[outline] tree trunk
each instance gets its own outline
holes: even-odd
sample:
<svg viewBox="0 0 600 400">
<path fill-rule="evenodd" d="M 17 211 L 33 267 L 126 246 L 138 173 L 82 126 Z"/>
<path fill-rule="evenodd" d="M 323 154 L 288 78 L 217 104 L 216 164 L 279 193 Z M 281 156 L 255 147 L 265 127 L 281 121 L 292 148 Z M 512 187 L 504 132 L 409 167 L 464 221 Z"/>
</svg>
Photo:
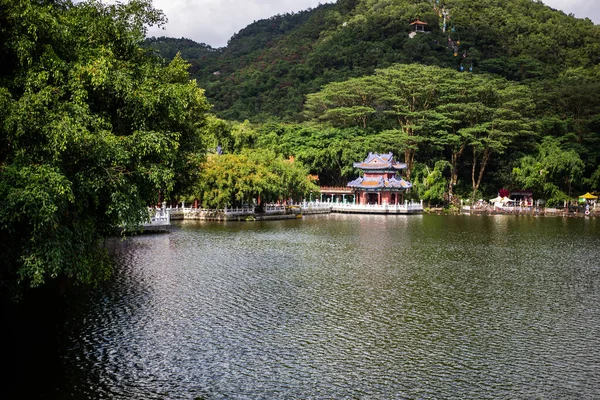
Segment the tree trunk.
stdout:
<svg viewBox="0 0 600 400">
<path fill-rule="evenodd" d="M 413 149 L 408 149 L 406 150 L 405 151 L 405 162 L 407 166 L 405 175 L 407 180 L 410 181 L 410 179 L 412 168 L 414 164 L 414 162 L 416 151 Z"/>
<path fill-rule="evenodd" d="M 462 145 L 458 151 L 453 151 L 451 158 L 451 175 L 448 187 L 448 191 L 449 201 L 453 204 L 453 187 L 457 184 L 458 178 L 458 162 L 462 155 L 466 145 Z"/>
<path fill-rule="evenodd" d="M 477 153 L 475 149 L 473 149 L 473 155 L 472 178 L 472 187 L 473 189 L 471 197 L 472 202 L 474 202 L 476 193 L 480 186 L 485 169 L 488 162 L 491 156 L 492 151 L 488 148 L 485 148 L 481 159 L 480 168 L 477 180 L 475 180 L 475 173 L 477 165 Z"/>
<path fill-rule="evenodd" d="M 406 143 L 407 146 L 410 146 L 404 151 L 405 161 L 407 166 L 405 175 L 407 180 L 410 181 L 411 172 L 414 162 L 416 150 L 410 148 L 411 143 Z M 398 121 L 401 126 L 402 131 L 409 137 L 414 136 L 410 123 L 404 122 L 399 117 Z"/>
</svg>

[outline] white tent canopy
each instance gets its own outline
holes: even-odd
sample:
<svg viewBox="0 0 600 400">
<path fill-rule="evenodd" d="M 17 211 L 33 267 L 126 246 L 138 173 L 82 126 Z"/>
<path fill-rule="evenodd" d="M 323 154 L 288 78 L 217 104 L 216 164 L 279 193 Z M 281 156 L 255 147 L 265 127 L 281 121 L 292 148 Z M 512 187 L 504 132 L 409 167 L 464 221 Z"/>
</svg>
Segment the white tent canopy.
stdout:
<svg viewBox="0 0 600 400">
<path fill-rule="evenodd" d="M 499 196 L 493 199 L 490 199 L 490 203 L 492 203 L 496 206 L 502 206 L 515 201 L 507 197 L 501 197 Z"/>
</svg>

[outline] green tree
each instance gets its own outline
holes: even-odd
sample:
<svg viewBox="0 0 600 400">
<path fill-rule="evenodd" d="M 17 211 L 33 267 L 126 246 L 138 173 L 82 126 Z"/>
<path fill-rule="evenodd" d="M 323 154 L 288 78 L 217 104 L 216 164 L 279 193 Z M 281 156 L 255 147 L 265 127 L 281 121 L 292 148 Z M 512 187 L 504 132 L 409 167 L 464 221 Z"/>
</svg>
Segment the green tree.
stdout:
<svg viewBox="0 0 600 400">
<path fill-rule="evenodd" d="M 520 165 L 513 169 L 513 177 L 515 181 L 523 187 L 529 188 L 545 196 L 549 204 L 556 204 L 560 201 L 569 199 L 573 195 L 572 190 L 572 183 L 581 177 L 585 165 L 575 150 L 565 150 L 559 139 L 549 137 L 545 137 L 537 150 L 537 154 L 524 156 L 520 161 Z"/>
<path fill-rule="evenodd" d="M 343 82 L 334 82 L 324 87 L 320 92 L 307 95 L 306 112 L 307 116 L 330 122 L 337 126 L 346 127 L 357 126 L 363 129 L 367 129 L 369 121 L 376 112 L 378 101 L 381 97 L 381 87 L 374 81 L 372 77 L 366 77 L 353 79 Z"/>
<path fill-rule="evenodd" d="M 406 174 L 409 180 L 411 173 L 420 144 L 432 133 L 425 129 L 428 120 L 433 118 L 435 108 L 446 100 L 448 85 L 458 78 L 458 73 L 453 70 L 416 64 L 412 65 L 398 65 L 382 70 L 377 70 L 377 76 L 382 79 L 382 86 L 385 90 L 385 100 L 389 108 L 385 112 L 396 120 L 399 127 L 399 132 L 405 144 L 404 160 L 407 165 Z"/>
<path fill-rule="evenodd" d="M 547 115 L 546 120 L 554 122 L 548 128 L 548 133 L 562 140 L 565 146 L 574 150 L 581 156 L 586 165 L 586 175 L 592 174 L 597 167 L 600 156 L 600 138 L 598 134 L 600 130 L 600 84 L 600 65 L 587 69 L 580 68 L 567 70 L 556 79 L 546 83 L 540 87 L 538 93 L 540 108 L 545 106 Z"/>
<path fill-rule="evenodd" d="M 415 179 L 413 183 L 413 188 L 418 192 L 419 196 L 422 200 L 427 201 L 430 206 L 433 203 L 437 204 L 446 202 L 447 196 L 448 179 L 444 176 L 444 172 L 450 165 L 446 160 L 441 160 L 436 162 L 436 163 L 432 171 L 426 164 L 416 170 Z"/>
<path fill-rule="evenodd" d="M 192 193 L 193 197 L 200 199 L 203 207 L 212 208 L 221 208 L 256 203 L 260 205 L 266 202 L 284 201 L 290 199 L 298 201 L 318 191 L 318 187 L 309 179 L 308 172 L 301 163 L 277 155 L 272 151 L 261 149 L 259 150 L 246 150 L 239 154 L 210 155 L 201 167 L 201 173 Z"/>
<path fill-rule="evenodd" d="M 147 206 L 182 189 L 193 177 L 203 153 L 201 135 L 208 104 L 201 89 L 188 77 L 188 64 L 178 57 L 167 65 L 139 47 L 148 24 L 163 23 L 163 14 L 152 8 L 150 0 L 133 0 L 126 4 L 106 5 L 94 0 L 73 4 L 67 0 L 31 0 L 3 1 L 0 8 L 0 52 L 2 60 L 0 79 L 0 195 L 4 201 L 0 213 L 0 248 L 4 257 L 1 271 L 2 288 L 16 289 L 28 286 L 35 287 L 54 280 L 67 279 L 75 283 L 94 283 L 110 274 L 110 264 L 100 244 L 103 237 L 113 234 L 114 227 L 132 228 L 148 217 Z"/>
<path fill-rule="evenodd" d="M 202 136 L 208 152 L 216 153 L 220 147 L 221 152 L 226 152 L 230 153 L 233 152 L 236 146 L 235 139 L 232 133 L 232 124 L 224 120 L 217 118 L 210 114 L 207 118 L 205 127 L 204 127 Z"/>
<path fill-rule="evenodd" d="M 290 200 L 295 202 L 299 202 L 313 194 L 318 193 L 319 189 L 312 181 L 309 177 L 308 171 L 303 164 L 292 157 L 285 158 L 271 151 L 260 150 L 252 152 L 248 154 L 249 160 L 257 164 L 266 166 L 269 172 L 279 177 L 275 185 L 270 186 L 267 190 L 263 191 L 262 200 L 265 202 L 286 201 Z"/>
<path fill-rule="evenodd" d="M 238 153 L 242 151 L 243 149 L 254 148 L 255 146 L 258 134 L 248 120 L 246 120 L 242 123 L 236 123 L 233 125 L 231 134 L 233 141 L 233 152 Z"/>
<path fill-rule="evenodd" d="M 451 168 L 451 176 L 448 186 L 449 198 L 453 197 L 453 188 L 457 185 L 462 156 L 469 149 L 471 153 L 471 173 L 472 193 L 476 193 L 482 182 L 485 171 L 493 155 L 504 153 L 516 138 L 524 137 L 533 133 L 529 118 L 533 105 L 532 97 L 528 88 L 494 76 L 466 74 L 450 69 L 416 65 L 397 65 L 376 71 L 375 75 L 326 85 L 321 92 L 307 96 L 308 115 L 343 127 L 352 121 L 356 127 L 364 128 L 368 117 L 374 128 L 382 129 L 378 135 L 370 137 L 369 144 L 377 147 L 378 139 L 390 143 L 390 138 L 394 138 L 394 151 L 402 151 L 407 165 L 406 175 L 409 180 L 417 153 L 426 150 L 432 153 L 440 150 L 445 153 Z M 355 119 L 356 113 L 349 114 L 350 110 L 360 110 L 369 109 L 362 119 Z"/>
<path fill-rule="evenodd" d="M 491 77 L 482 81 L 475 89 L 476 95 L 479 101 L 475 109 L 475 115 L 471 115 L 469 124 L 459 130 L 460 134 L 468 139 L 467 145 L 471 150 L 471 179 L 472 187 L 471 200 L 474 201 L 483 180 L 484 173 L 494 155 L 502 155 L 518 138 L 522 139 L 535 134 L 529 115 L 533 109 L 533 103 L 530 92 L 527 87 L 509 82 L 503 79 Z"/>
</svg>

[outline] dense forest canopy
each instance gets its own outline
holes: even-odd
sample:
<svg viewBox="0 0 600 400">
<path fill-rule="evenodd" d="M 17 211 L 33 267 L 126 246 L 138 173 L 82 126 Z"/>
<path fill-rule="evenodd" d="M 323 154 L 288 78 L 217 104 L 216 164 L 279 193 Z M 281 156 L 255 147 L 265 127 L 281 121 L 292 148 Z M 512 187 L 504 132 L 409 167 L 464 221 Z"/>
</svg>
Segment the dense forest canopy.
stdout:
<svg viewBox="0 0 600 400">
<path fill-rule="evenodd" d="M 207 96 L 220 117 L 237 120 L 252 119 L 259 121 L 270 115 L 292 121 L 299 121 L 305 94 L 316 92 L 323 84 L 371 74 L 378 68 L 386 68 L 395 63 L 417 63 L 457 69 L 472 67 L 475 73 L 493 73 L 515 81 L 546 81 L 555 79 L 570 68 L 593 68 L 600 60 L 600 28 L 587 19 L 577 19 L 532 0 L 367 0 L 355 0 L 327 4 L 303 13 L 281 15 L 253 23 L 232 37 L 226 48 L 198 57 L 192 54 L 186 42 L 181 49 L 184 58 L 193 64 L 193 74 L 207 91 Z M 162 50 L 168 58 L 178 48 L 176 39 L 154 38 L 148 44 Z M 417 19 L 426 22 L 428 34 L 409 37 L 411 25 Z"/>
</svg>

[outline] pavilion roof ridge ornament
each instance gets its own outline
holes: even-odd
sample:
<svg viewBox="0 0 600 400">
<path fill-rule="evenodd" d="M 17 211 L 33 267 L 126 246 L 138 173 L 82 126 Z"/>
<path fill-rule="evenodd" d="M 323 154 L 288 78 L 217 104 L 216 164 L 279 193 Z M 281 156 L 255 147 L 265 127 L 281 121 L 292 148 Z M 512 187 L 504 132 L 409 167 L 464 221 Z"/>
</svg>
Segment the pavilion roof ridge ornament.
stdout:
<svg viewBox="0 0 600 400">
<path fill-rule="evenodd" d="M 368 156 L 367 156 L 363 162 L 357 162 L 353 163 L 353 166 L 362 170 L 382 170 L 380 169 L 389 170 L 398 170 L 405 169 L 407 166 L 403 163 L 399 163 L 395 161 L 394 156 L 392 152 L 385 154 L 381 154 L 369 152 Z"/>
</svg>

